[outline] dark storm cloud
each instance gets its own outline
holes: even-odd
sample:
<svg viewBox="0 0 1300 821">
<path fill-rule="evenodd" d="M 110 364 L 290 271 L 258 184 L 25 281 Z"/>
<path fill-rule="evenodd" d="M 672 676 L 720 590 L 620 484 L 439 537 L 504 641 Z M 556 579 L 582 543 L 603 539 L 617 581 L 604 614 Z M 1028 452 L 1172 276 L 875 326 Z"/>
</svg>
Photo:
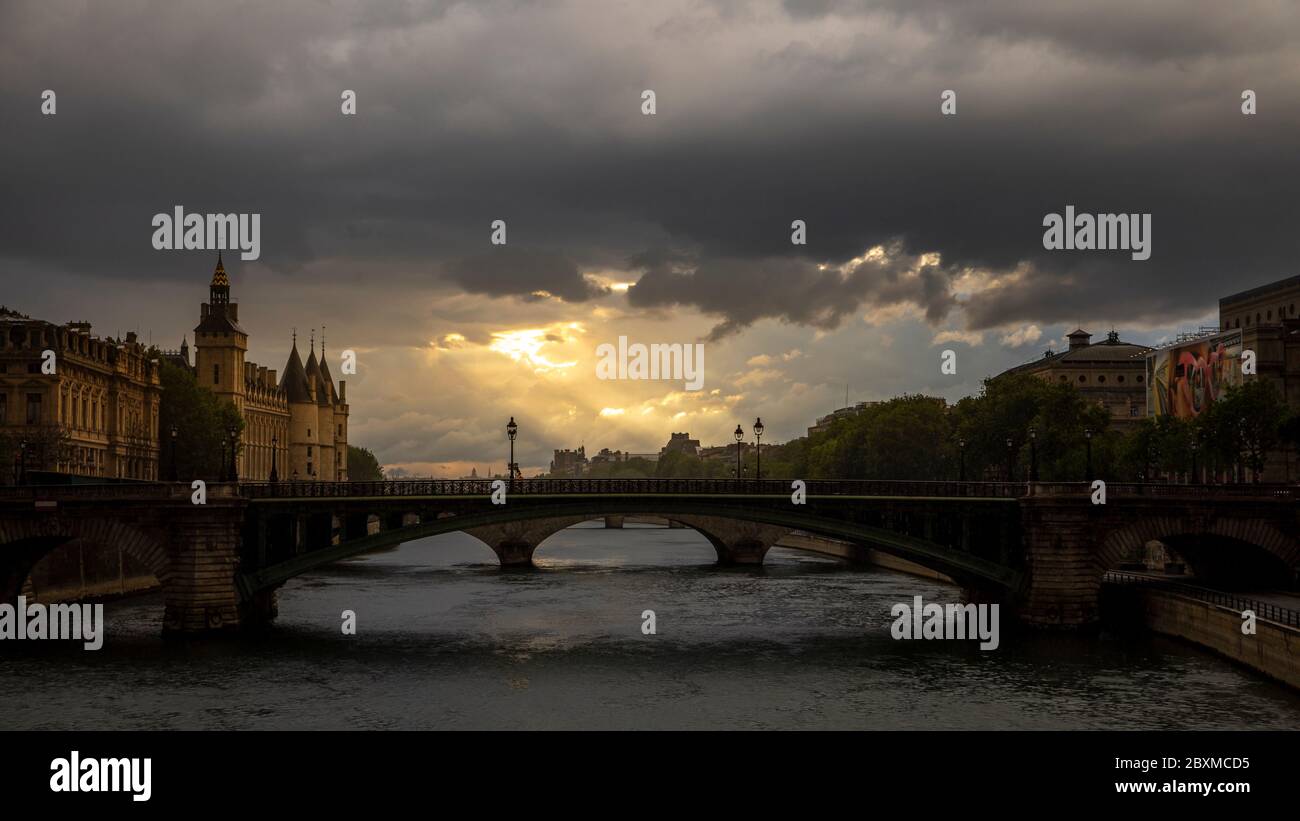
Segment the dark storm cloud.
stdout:
<svg viewBox="0 0 1300 821">
<path fill-rule="evenodd" d="M 763 318 L 774 318 L 824 329 L 833 328 L 864 304 L 880 308 L 909 302 L 923 307 L 928 320 L 936 322 L 944 318 L 955 303 L 947 288 L 951 273 L 920 264 L 920 260 L 902 255 L 896 244 L 879 257 L 866 260 L 846 272 L 794 257 L 742 258 L 711 258 L 698 262 L 658 250 L 634 257 L 631 264 L 645 273 L 627 294 L 633 307 L 658 307 L 686 304 L 713 315 L 725 317 L 708 335 L 714 340 L 730 335 Z"/>
<path fill-rule="evenodd" d="M 1113 318 L 1198 316 L 1220 295 L 1294 272 L 1292 205 L 1300 194 L 1300 161 L 1293 147 L 1299 113 L 1294 6 L 1271 3 L 987 2 L 789 3 L 660 4 L 617 9 L 601 3 L 278 3 L 227 13 L 220 5 L 178 2 L 163 5 L 6 3 L 0 11 L 0 249 L 9 277 L 61 270 L 121 281 L 173 279 L 205 265 L 208 256 L 151 250 L 149 217 L 179 204 L 196 211 L 262 213 L 264 265 L 289 278 L 325 257 L 389 272 L 383 284 L 399 289 L 433 269 L 468 291 L 529 299 L 540 290 L 577 303 L 598 293 L 582 271 L 614 266 L 644 249 L 667 248 L 694 260 L 687 271 L 646 265 L 643 281 L 628 293 L 633 306 L 691 305 L 717 317 L 716 337 L 766 318 L 831 328 L 859 307 L 914 302 L 936 323 L 953 311 L 952 275 L 966 269 L 1029 272 L 1011 289 L 974 295 L 964 313 L 971 328 L 1047 320 L 1067 312 Z M 1069 204 L 1090 212 L 1151 212 L 1154 231 L 1152 260 L 1137 263 L 1124 254 L 1044 252 L 1041 220 Z M 869 266 L 844 279 L 834 268 L 878 245 L 890 246 L 894 263 L 937 252 L 943 261 L 914 277 Z M 492 254 L 489 224 L 509 220 L 511 251 Z M 1260 114 L 1244 118 L 1237 107 L 1243 87 L 1260 92 Z M 940 117 L 938 94 L 945 87 L 959 91 L 959 115 Z M 38 94 L 47 87 L 59 92 L 59 114 L 41 118 Z M 341 117 L 338 96 L 345 87 L 358 91 L 359 116 Z M 639 116 L 640 91 L 651 86 L 660 95 L 656 117 Z M 808 246 L 789 245 L 791 219 L 808 222 Z"/>
<path fill-rule="evenodd" d="M 608 289 L 598 285 L 583 276 L 574 262 L 562 254 L 544 250 L 503 246 L 482 254 L 462 258 L 448 263 L 445 276 L 467 291 L 495 296 L 517 296 L 532 299 L 554 296 L 569 302 L 581 302 L 608 293 Z"/>
</svg>

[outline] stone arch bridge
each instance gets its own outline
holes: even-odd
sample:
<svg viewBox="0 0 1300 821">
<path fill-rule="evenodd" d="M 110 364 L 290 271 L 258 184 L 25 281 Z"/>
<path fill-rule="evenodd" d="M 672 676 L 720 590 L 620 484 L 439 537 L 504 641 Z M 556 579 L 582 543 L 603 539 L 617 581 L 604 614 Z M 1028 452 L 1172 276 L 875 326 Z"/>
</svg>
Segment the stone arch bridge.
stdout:
<svg viewBox="0 0 1300 821">
<path fill-rule="evenodd" d="M 1102 574 L 1153 538 L 1173 545 L 1195 566 L 1221 568 L 1244 562 L 1273 574 L 1276 583 L 1291 586 L 1300 570 L 1300 488 L 1270 485 L 1109 485 L 1106 505 L 1093 505 L 1085 484 L 835 480 L 806 482 L 806 503 L 793 504 L 789 480 L 654 479 L 636 480 L 533 479 L 508 482 L 505 504 L 493 504 L 491 480 L 418 480 L 330 483 L 250 483 L 209 485 L 205 505 L 192 505 L 189 485 L 157 483 L 0 488 L 0 600 L 15 600 L 32 566 L 58 545 L 70 541 L 121 548 L 153 570 L 165 590 L 165 633 L 199 633 L 257 625 L 275 616 L 275 591 L 287 581 L 314 568 L 375 549 L 452 531 L 469 532 L 492 548 L 503 566 L 531 565 L 533 551 L 549 535 L 578 522 L 606 517 L 657 516 L 696 530 L 709 539 L 721 564 L 758 565 L 775 542 L 795 530 L 851 543 L 838 557 L 852 561 L 874 548 L 951 576 L 979 598 L 1005 601 L 1027 625 L 1079 628 L 1096 622 Z"/>
</svg>

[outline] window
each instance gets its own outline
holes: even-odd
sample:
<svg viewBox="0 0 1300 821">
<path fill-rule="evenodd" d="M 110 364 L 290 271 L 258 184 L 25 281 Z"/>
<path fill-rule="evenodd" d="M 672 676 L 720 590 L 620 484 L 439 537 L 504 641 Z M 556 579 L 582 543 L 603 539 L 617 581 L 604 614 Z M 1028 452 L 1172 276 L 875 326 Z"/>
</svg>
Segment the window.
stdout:
<svg viewBox="0 0 1300 821">
<path fill-rule="evenodd" d="M 27 394 L 26 425 L 37 425 L 41 423 L 41 394 Z"/>
<path fill-rule="evenodd" d="M 1123 383 L 1125 380 L 1125 376 L 1121 374 L 1116 377 L 1116 381 L 1119 383 Z"/>
<path fill-rule="evenodd" d="M 310 459 L 313 455 L 313 449 L 311 445 L 307 445 L 307 455 Z"/>
<path fill-rule="evenodd" d="M 220 380 L 219 379 L 219 365 L 214 363 L 213 368 L 213 384 L 218 385 Z"/>
<path fill-rule="evenodd" d="M 1143 382 L 1144 378 L 1144 377 L 1140 375 L 1136 377 L 1136 380 L 1139 384 Z"/>
<path fill-rule="evenodd" d="M 1097 379 L 1098 383 L 1103 383 L 1107 380 L 1106 379 L 1105 375 L 1099 375 Z"/>
<path fill-rule="evenodd" d="M 338 434 L 337 434 L 340 438 L 343 434 L 342 433 L 342 426 L 340 423 L 338 426 Z"/>
<path fill-rule="evenodd" d="M 1240 328 L 1240 318 L 1235 319 L 1235 326 L 1236 328 Z"/>
<path fill-rule="evenodd" d="M 1078 382 L 1083 383 L 1087 382 L 1086 381 L 1086 376 L 1084 375 L 1079 375 L 1078 380 Z"/>
<path fill-rule="evenodd" d="M 310 438 L 311 438 L 312 433 L 310 428 L 308 428 L 307 431 L 307 437 Z"/>
</svg>

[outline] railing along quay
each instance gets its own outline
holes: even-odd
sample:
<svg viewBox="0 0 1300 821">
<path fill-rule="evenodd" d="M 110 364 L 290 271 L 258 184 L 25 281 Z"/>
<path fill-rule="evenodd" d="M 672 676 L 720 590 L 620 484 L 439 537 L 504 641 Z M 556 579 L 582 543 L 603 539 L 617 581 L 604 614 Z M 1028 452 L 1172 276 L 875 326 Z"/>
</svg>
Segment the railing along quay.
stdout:
<svg viewBox="0 0 1300 821">
<path fill-rule="evenodd" d="M 1120 571 L 1109 571 L 1103 577 L 1103 582 L 1161 590 L 1239 611 L 1252 610 L 1257 617 L 1300 629 L 1300 611 L 1218 590 L 1164 580 L 1154 576 Z"/>
</svg>

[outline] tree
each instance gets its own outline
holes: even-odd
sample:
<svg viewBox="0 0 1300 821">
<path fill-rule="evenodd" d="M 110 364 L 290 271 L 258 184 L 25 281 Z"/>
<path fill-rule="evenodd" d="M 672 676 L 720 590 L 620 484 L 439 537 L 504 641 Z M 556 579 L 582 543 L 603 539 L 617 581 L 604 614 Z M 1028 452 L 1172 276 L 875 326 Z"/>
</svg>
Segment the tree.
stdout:
<svg viewBox="0 0 1300 821">
<path fill-rule="evenodd" d="M 1230 386 L 1222 399 L 1213 403 L 1196 419 L 1207 444 L 1224 465 L 1236 465 L 1250 471 L 1253 479 L 1258 481 L 1266 463 L 1268 454 L 1274 450 L 1282 440 L 1283 426 L 1287 416 L 1287 408 L 1272 381 L 1254 379 L 1239 386 Z"/>
<path fill-rule="evenodd" d="M 199 386 L 190 370 L 162 360 L 160 372 L 162 391 L 159 418 L 161 477 L 170 476 L 171 442 L 171 426 L 176 425 L 178 432 L 175 451 L 178 480 L 189 482 L 194 479 L 218 481 L 227 474 L 230 458 L 227 441 L 229 429 L 235 428 L 237 435 L 242 433 L 244 425 L 241 415 L 232 403 Z"/>
<path fill-rule="evenodd" d="M 350 481 L 380 481 L 385 479 L 384 470 L 373 453 L 369 449 L 348 444 L 347 469 Z"/>
</svg>

